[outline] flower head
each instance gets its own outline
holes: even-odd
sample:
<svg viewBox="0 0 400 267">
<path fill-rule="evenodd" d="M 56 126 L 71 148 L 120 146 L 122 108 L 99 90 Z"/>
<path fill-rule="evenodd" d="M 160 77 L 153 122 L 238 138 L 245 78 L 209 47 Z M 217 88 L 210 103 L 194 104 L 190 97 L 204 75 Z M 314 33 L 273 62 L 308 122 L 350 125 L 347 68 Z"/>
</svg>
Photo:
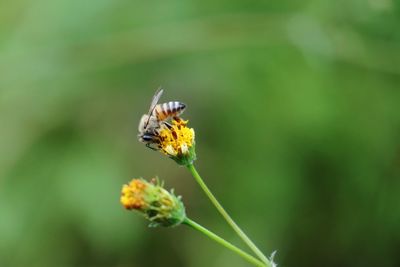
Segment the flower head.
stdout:
<svg viewBox="0 0 400 267">
<path fill-rule="evenodd" d="M 192 163 L 196 159 L 195 148 L 195 133 L 193 129 L 187 127 L 188 120 L 187 122 L 179 118 L 173 118 L 171 127 L 163 127 L 159 134 L 159 139 L 161 151 L 167 155 L 181 165 L 187 165 Z"/>
<path fill-rule="evenodd" d="M 135 210 L 139 212 L 147 219 L 151 221 L 150 226 L 165 226 L 165 227 L 178 225 L 183 222 L 186 217 L 185 209 L 180 197 L 175 196 L 173 192 L 169 192 L 163 188 L 163 186 L 158 179 L 153 179 L 152 183 L 140 178 L 138 179 L 133 179 L 130 183 L 123 186 L 120 200 L 122 205 L 129 210 Z"/>
</svg>

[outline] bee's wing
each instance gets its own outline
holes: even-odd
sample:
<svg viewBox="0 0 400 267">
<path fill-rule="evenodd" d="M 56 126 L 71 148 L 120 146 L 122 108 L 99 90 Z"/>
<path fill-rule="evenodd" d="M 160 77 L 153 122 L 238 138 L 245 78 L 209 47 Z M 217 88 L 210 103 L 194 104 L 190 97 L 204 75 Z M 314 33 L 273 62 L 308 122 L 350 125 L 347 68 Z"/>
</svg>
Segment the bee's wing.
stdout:
<svg viewBox="0 0 400 267">
<path fill-rule="evenodd" d="M 145 124 L 145 128 L 146 128 L 150 120 L 150 118 L 163 92 L 163 89 L 160 87 L 159 87 L 153 97 L 151 102 L 149 111 L 148 116 L 148 118 Z"/>
<path fill-rule="evenodd" d="M 149 113 L 148 115 L 150 116 L 157 104 L 163 92 L 163 90 L 160 86 L 155 93 L 152 99 L 151 105 L 150 106 Z"/>
</svg>

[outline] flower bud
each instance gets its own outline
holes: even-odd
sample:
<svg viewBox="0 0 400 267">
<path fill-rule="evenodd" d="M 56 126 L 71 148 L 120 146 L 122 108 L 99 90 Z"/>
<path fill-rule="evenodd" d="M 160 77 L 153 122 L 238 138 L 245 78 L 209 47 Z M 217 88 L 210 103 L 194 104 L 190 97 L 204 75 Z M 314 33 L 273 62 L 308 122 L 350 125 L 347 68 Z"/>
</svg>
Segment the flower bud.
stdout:
<svg viewBox="0 0 400 267">
<path fill-rule="evenodd" d="M 123 186 L 120 200 L 122 205 L 129 210 L 135 210 L 139 212 L 147 219 L 151 222 L 149 226 L 162 226 L 166 227 L 180 225 L 186 217 L 185 209 L 180 197 L 175 196 L 173 192 L 169 192 L 163 188 L 163 186 L 158 179 L 153 179 L 152 183 L 140 178 L 138 179 L 133 179 L 130 183 Z"/>
</svg>

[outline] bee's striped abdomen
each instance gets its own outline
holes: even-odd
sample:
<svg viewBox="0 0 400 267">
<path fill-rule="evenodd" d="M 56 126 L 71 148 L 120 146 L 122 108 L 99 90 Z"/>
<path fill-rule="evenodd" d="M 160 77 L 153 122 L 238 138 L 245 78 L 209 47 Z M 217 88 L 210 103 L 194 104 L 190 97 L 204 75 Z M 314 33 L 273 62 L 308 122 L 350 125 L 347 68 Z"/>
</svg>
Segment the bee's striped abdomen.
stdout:
<svg viewBox="0 0 400 267">
<path fill-rule="evenodd" d="M 182 113 L 186 106 L 186 105 L 180 102 L 176 101 L 171 101 L 162 104 L 158 104 L 155 108 L 152 115 L 157 117 L 159 121 L 161 121 L 165 120 L 169 117 L 178 116 Z"/>
</svg>

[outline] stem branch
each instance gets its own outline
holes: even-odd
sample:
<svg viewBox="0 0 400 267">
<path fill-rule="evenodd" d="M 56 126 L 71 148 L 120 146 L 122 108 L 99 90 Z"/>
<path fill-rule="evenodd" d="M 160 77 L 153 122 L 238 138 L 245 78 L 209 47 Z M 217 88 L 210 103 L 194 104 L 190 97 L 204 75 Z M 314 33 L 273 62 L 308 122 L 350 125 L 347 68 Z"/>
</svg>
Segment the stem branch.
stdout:
<svg viewBox="0 0 400 267">
<path fill-rule="evenodd" d="M 234 252 L 249 262 L 256 266 L 261 267 L 265 267 L 266 265 L 254 257 L 235 246 L 230 243 L 197 223 L 193 221 L 188 218 L 186 218 L 183 222 L 183 223 L 204 234 L 213 240 Z"/>
<path fill-rule="evenodd" d="M 241 229 L 234 221 L 230 216 L 225 210 L 215 197 L 204 182 L 199 174 L 193 164 L 189 164 L 187 167 L 197 182 L 211 201 L 219 212 L 238 235 L 249 247 L 267 266 L 272 266 L 269 260 Z"/>
</svg>

